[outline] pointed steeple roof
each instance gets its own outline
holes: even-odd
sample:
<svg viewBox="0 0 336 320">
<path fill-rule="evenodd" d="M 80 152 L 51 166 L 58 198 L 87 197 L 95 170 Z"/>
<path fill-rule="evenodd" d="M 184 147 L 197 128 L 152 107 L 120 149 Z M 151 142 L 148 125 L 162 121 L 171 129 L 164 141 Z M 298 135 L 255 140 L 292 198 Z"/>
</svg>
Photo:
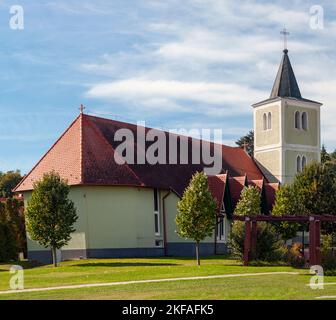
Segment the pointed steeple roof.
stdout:
<svg viewBox="0 0 336 320">
<path fill-rule="evenodd" d="M 271 92 L 270 99 L 278 97 L 291 97 L 293 98 L 302 99 L 301 93 L 292 67 L 290 61 L 288 54 L 288 50 L 286 49 L 282 52 L 284 52 L 276 78 Z"/>
</svg>

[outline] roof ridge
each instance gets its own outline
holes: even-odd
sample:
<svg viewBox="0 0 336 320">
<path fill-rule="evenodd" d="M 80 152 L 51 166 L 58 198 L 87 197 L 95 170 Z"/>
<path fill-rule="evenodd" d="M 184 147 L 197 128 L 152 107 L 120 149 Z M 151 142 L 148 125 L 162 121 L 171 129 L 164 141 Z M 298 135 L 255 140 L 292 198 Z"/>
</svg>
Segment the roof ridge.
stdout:
<svg viewBox="0 0 336 320">
<path fill-rule="evenodd" d="M 54 148 L 57 144 L 68 132 L 76 123 L 80 118 L 80 114 L 68 127 L 61 135 L 56 141 L 45 153 L 42 157 L 35 165 L 22 179 L 19 183 L 13 190 L 14 193 L 22 184 L 34 170 L 46 157 Z"/>
<path fill-rule="evenodd" d="M 108 147 L 112 149 L 115 154 L 116 152 L 116 151 L 113 147 L 108 141 L 105 137 L 93 122 L 88 119 L 86 121 L 91 128 L 101 137 L 104 142 L 104 143 L 108 145 Z M 144 185 L 143 181 L 142 181 L 130 167 L 126 161 L 125 161 L 124 165 L 138 181 L 141 185 Z M 89 115 L 88 117 L 90 117 Z"/>
</svg>

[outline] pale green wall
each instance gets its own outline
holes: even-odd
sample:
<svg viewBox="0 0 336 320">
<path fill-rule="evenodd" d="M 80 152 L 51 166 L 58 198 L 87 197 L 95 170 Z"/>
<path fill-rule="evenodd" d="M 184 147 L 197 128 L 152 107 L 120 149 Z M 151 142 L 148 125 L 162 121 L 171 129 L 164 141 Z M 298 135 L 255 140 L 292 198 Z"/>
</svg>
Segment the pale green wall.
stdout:
<svg viewBox="0 0 336 320">
<path fill-rule="evenodd" d="M 145 188 L 115 187 L 82 187 L 86 195 L 85 201 L 88 213 L 88 223 L 89 227 L 87 236 L 88 240 L 88 246 L 90 249 L 99 248 L 150 248 L 155 247 L 155 240 L 162 237 L 155 237 L 154 219 L 153 190 Z"/>
<path fill-rule="evenodd" d="M 87 249 L 122 248 L 156 248 L 155 240 L 163 240 L 163 203 L 162 198 L 169 192 L 165 190 L 159 190 L 160 200 L 160 235 L 155 235 L 154 218 L 153 189 L 147 188 L 120 187 L 116 186 L 73 186 L 70 190 L 69 198 L 73 200 L 79 217 L 75 225 L 76 232 L 72 236 L 72 238 L 67 246 L 61 249 Z M 165 201 L 166 213 L 167 242 L 174 242 L 193 241 L 180 238 L 176 233 L 175 219 L 177 212 L 177 203 L 180 199 L 172 191 Z M 41 250 L 49 250 L 42 247 L 36 242 L 28 239 L 28 251 Z M 31 195 L 30 191 L 24 194 L 26 205 Z M 213 237 L 209 237 L 203 242 L 213 242 Z"/>
<path fill-rule="evenodd" d="M 255 135 L 256 133 L 256 147 L 261 147 L 269 145 L 278 144 L 280 141 L 280 131 L 279 127 L 280 115 L 279 106 L 275 105 L 271 105 L 271 106 L 263 108 L 256 110 L 255 118 L 256 122 L 255 124 L 256 128 Z M 266 113 L 267 115 L 270 111 L 272 115 L 272 130 L 263 130 L 263 114 Z"/>
<path fill-rule="evenodd" d="M 307 164 L 308 164 L 314 161 L 318 161 L 318 153 L 312 152 L 305 152 L 290 150 L 286 150 L 285 153 L 285 177 L 284 182 L 292 182 L 294 178 L 294 177 L 297 173 L 296 168 L 296 160 L 298 155 L 303 156 L 305 156 L 307 160 Z"/>
<path fill-rule="evenodd" d="M 317 146 L 319 142 L 318 139 L 318 134 L 319 130 L 318 125 L 318 111 L 314 109 L 294 106 L 290 105 L 285 105 L 285 142 L 288 144 L 298 144 L 312 146 Z M 303 112 L 303 111 L 307 112 L 308 118 L 308 130 L 296 129 L 294 120 L 296 111 Z"/>
<path fill-rule="evenodd" d="M 281 150 L 279 148 L 278 150 L 274 150 L 258 152 L 256 151 L 254 155 L 257 163 L 259 167 L 270 182 L 276 182 L 280 177 L 281 170 L 280 165 Z"/>
</svg>

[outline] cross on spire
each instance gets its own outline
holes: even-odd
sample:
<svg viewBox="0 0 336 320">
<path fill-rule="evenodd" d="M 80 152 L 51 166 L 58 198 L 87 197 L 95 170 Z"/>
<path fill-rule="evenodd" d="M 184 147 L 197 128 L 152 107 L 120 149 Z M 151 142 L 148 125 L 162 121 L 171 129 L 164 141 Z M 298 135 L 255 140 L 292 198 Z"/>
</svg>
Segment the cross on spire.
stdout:
<svg viewBox="0 0 336 320">
<path fill-rule="evenodd" d="M 82 104 L 81 104 L 79 109 L 81 114 L 83 114 L 85 109 L 86 109 L 84 105 Z"/>
<path fill-rule="evenodd" d="M 279 33 L 283 35 L 284 39 L 284 51 L 288 51 L 287 46 L 287 36 L 290 34 L 286 28 L 285 26 L 282 31 Z"/>
</svg>

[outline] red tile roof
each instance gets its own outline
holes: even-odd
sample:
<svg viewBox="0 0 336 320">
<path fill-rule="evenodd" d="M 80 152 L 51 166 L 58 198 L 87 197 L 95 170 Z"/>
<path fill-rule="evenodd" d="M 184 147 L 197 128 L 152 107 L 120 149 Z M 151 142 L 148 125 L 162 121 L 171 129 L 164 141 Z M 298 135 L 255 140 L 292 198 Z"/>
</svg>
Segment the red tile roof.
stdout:
<svg viewBox="0 0 336 320">
<path fill-rule="evenodd" d="M 172 135 L 180 139 L 188 139 L 189 164 L 158 164 L 152 165 L 148 163 L 142 164 L 128 164 L 120 165 L 115 162 L 114 157 L 115 151 L 120 143 L 114 140 L 114 135 L 118 129 L 128 129 L 133 132 L 135 139 L 135 154 L 145 152 L 144 148 L 136 143 L 137 137 L 137 125 L 86 115 L 82 114 L 77 118 L 36 165 L 19 184 L 14 190 L 18 192 L 32 190 L 34 183 L 42 178 L 43 174 L 52 170 L 59 172 L 62 178 L 68 180 L 69 185 L 119 185 L 153 187 L 174 190 L 177 194 L 181 195 L 188 184 L 192 175 L 196 172 L 204 170 L 205 164 L 191 164 L 191 149 L 192 139 L 188 137 L 178 136 L 171 133 L 166 133 L 167 149 L 169 139 Z M 222 148 L 222 172 L 226 172 L 232 176 L 248 175 L 251 180 L 261 180 L 264 176 L 250 156 L 241 148 L 209 143 L 212 152 L 215 146 Z M 147 141 L 146 148 L 153 143 Z M 147 133 L 150 128 L 143 128 Z M 167 151 L 167 160 L 169 155 Z"/>
<path fill-rule="evenodd" d="M 222 175 L 208 176 L 208 178 L 209 190 L 216 201 L 217 203 L 217 211 L 219 215 L 221 208 L 224 196 L 225 189 L 227 180 L 227 174 L 220 174 Z"/>
<path fill-rule="evenodd" d="M 276 191 L 280 188 L 280 184 L 278 183 L 265 183 L 265 190 L 267 206 L 268 212 L 271 212 L 273 208 L 273 206 L 275 202 L 275 197 Z"/>
<path fill-rule="evenodd" d="M 235 208 L 240 198 L 241 190 L 242 192 L 243 188 L 247 185 L 247 177 L 245 174 L 244 176 L 236 177 L 230 177 L 229 180 L 229 187 L 232 200 L 233 209 Z"/>
</svg>

